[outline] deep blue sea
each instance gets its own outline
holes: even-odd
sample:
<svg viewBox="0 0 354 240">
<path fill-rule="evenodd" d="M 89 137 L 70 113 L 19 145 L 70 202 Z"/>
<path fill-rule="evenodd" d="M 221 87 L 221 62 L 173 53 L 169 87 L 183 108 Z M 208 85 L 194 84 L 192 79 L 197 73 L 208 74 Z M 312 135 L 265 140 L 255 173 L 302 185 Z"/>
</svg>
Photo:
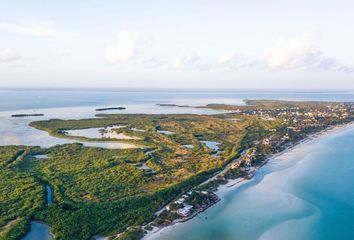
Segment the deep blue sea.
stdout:
<svg viewBox="0 0 354 240">
<path fill-rule="evenodd" d="M 345 129 L 333 132 L 296 147 L 292 150 L 271 160 L 268 164 L 258 171 L 253 179 L 222 195 L 221 201 L 190 221 L 159 232 L 153 239 L 218 240 L 240 239 L 244 240 L 260 239 L 281 240 L 304 239 L 314 240 L 333 239 L 354 239 L 354 127 L 350 126 Z M 22 144 L 29 145 L 38 145 L 46 147 L 67 142 L 67 140 L 50 137 L 47 133 L 30 128 L 27 123 L 37 119 L 94 117 L 96 107 L 121 106 L 128 108 L 120 113 L 182 113 L 213 114 L 219 112 L 203 109 L 160 107 L 156 103 L 169 103 L 199 105 L 214 103 L 243 104 L 242 99 L 268 99 L 334 101 L 354 101 L 354 92 L 204 92 L 192 91 L 186 92 L 156 91 L 148 92 L 66 91 L 16 91 L 2 90 L 0 94 L 0 145 Z M 48 239 L 48 227 L 33 222 L 31 232 L 25 240 Z M 14 113 L 44 113 L 45 117 L 15 118 L 9 117 Z"/>
</svg>

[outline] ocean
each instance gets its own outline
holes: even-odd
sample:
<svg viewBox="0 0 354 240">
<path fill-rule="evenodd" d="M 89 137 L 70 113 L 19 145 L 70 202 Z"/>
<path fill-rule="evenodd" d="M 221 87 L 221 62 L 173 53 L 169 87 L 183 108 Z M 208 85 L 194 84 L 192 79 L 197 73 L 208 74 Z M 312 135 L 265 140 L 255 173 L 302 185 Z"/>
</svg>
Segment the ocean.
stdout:
<svg viewBox="0 0 354 240">
<path fill-rule="evenodd" d="M 158 103 L 170 103 L 196 105 L 202 105 L 210 103 L 242 104 L 242 99 L 270 99 L 293 100 L 339 101 L 354 101 L 354 92 L 297 92 L 285 91 L 281 92 L 277 91 L 266 92 L 258 91 L 182 91 L 91 91 L 65 91 L 43 90 L 0 90 L 0 111 L 7 111 L 29 109 L 90 106 L 114 105 L 118 104 L 123 105 L 127 104 L 132 105 L 150 105 Z"/>
</svg>

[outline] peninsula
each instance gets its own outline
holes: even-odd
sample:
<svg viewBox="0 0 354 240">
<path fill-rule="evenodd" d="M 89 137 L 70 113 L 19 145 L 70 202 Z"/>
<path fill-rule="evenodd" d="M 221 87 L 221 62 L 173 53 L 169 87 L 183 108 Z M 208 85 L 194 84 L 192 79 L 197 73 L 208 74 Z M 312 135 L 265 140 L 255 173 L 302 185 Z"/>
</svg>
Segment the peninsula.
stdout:
<svg viewBox="0 0 354 240">
<path fill-rule="evenodd" d="M 256 168 L 262 166 L 270 156 L 296 144 L 310 135 L 335 126 L 351 122 L 354 118 L 354 103 L 340 102 L 308 102 L 261 100 L 247 100 L 245 106 L 214 104 L 197 107 L 224 110 L 224 114 L 208 115 L 182 114 L 97 114 L 96 118 L 72 120 L 55 119 L 31 122 L 30 126 L 48 132 L 51 136 L 76 139 L 64 132 L 74 130 L 120 126 L 109 130 L 130 137 L 114 141 L 130 142 L 145 147 L 132 149 L 107 149 L 88 147 L 78 144 L 57 145 L 48 149 L 29 146 L 0 146 L 0 164 L 1 188 L 0 237 L 6 239 L 19 239 L 26 234 L 32 220 L 44 222 L 51 226 L 51 230 L 56 239 L 90 239 L 95 236 L 106 236 L 110 239 L 141 239 L 149 230 L 187 220 L 219 201 L 215 191 L 219 185 L 227 183 L 230 179 L 243 178 L 251 178 Z M 53 199 L 50 205 L 46 202 L 46 186 L 51 186 Z M 46 159 L 36 158 L 35 155 L 47 155 Z"/>
</svg>

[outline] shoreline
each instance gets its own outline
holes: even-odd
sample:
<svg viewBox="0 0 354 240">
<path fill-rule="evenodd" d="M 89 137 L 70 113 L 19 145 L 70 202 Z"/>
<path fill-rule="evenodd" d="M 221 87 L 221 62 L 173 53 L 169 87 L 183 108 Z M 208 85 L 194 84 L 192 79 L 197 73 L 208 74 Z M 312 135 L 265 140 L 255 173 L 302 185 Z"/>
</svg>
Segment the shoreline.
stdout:
<svg viewBox="0 0 354 240">
<path fill-rule="evenodd" d="M 354 126 L 354 121 L 352 122 L 346 123 L 328 127 L 318 132 L 309 135 L 303 139 L 296 143 L 284 149 L 283 151 L 269 155 L 263 163 L 259 166 L 255 167 L 255 171 L 257 171 L 271 161 L 282 155 L 290 152 L 297 148 L 298 148 L 313 141 L 318 140 L 324 137 L 328 137 L 329 135 L 338 133 L 343 130 L 349 129 L 349 128 Z M 241 177 L 237 177 L 239 178 L 229 180 L 226 184 L 219 185 L 217 189 L 214 193 L 218 196 L 220 200 L 206 208 L 204 211 L 222 201 L 225 195 L 226 194 L 237 189 L 246 183 L 252 181 L 253 177 L 249 179 Z M 199 212 L 189 218 L 185 221 L 172 223 L 169 225 L 162 227 L 156 227 L 154 226 L 153 230 L 149 231 L 143 236 L 142 240 L 152 240 L 159 235 L 174 228 L 175 225 L 185 223 L 199 215 Z M 219 175 L 219 173 L 207 180 L 207 181 Z"/>
<path fill-rule="evenodd" d="M 341 131 L 349 128 L 354 125 L 354 121 L 351 122 L 334 126 L 331 126 L 316 133 L 311 134 L 293 145 L 286 148 L 282 151 L 277 153 L 272 154 L 266 158 L 266 160 L 259 166 L 254 168 L 256 172 L 271 161 L 300 147 L 313 141 L 318 140 L 323 137 L 327 137 L 332 134 L 335 134 Z M 217 190 L 214 192 L 218 197 L 222 198 L 224 194 L 229 192 L 252 180 L 252 178 L 250 179 L 240 177 L 235 179 L 229 180 L 228 183 L 219 186 Z"/>
</svg>

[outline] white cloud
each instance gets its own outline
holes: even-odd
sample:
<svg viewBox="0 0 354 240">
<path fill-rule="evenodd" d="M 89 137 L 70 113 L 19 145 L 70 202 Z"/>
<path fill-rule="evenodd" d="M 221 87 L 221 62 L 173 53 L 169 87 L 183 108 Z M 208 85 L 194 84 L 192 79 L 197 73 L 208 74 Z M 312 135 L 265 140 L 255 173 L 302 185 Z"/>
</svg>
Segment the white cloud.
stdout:
<svg viewBox="0 0 354 240">
<path fill-rule="evenodd" d="M 217 60 L 217 64 L 222 65 L 226 65 L 233 61 L 235 56 L 233 53 L 226 53 L 228 54 L 221 55 Z"/>
<path fill-rule="evenodd" d="M 20 59 L 21 57 L 17 51 L 11 48 L 1 48 L 0 51 L 0 62 L 5 62 L 14 61 Z"/>
<path fill-rule="evenodd" d="M 0 29 L 1 29 L 18 33 L 31 36 L 41 37 L 56 40 L 71 40 L 75 37 L 74 36 L 73 34 L 65 31 L 60 30 L 54 27 L 52 22 L 47 22 L 38 24 L 12 24 L 1 22 L 0 23 Z"/>
<path fill-rule="evenodd" d="M 143 59 L 137 59 L 134 63 L 145 68 L 159 68 L 167 66 L 171 66 L 176 69 L 187 70 L 195 70 L 199 71 L 218 70 L 232 71 L 244 69 L 260 69 L 283 70 L 292 69 L 315 70 L 348 72 L 354 72 L 354 67 L 350 67 L 342 64 L 337 59 L 328 57 L 322 52 L 318 45 L 318 35 L 313 31 L 308 31 L 292 38 L 280 38 L 270 47 L 257 56 L 247 55 L 231 52 L 209 59 L 205 59 L 200 57 L 196 54 L 189 53 L 178 57 L 172 62 L 165 56 L 160 56 L 146 57 Z M 105 52 L 105 60 L 110 63 L 124 63 L 136 58 L 138 48 L 139 31 L 122 31 L 118 33 L 117 42 L 106 47 Z"/>
<path fill-rule="evenodd" d="M 346 73 L 353 73 L 354 71 L 354 66 L 347 66 L 339 62 L 337 59 L 333 58 L 328 58 L 323 56 L 323 55 L 319 55 L 319 60 L 311 66 L 309 67 L 312 69 L 318 69 L 332 71 L 336 71 Z"/>
<path fill-rule="evenodd" d="M 298 69 L 300 68 L 310 70 L 323 70 L 345 72 L 347 73 L 354 72 L 354 67 L 344 65 L 334 58 L 327 57 L 319 48 L 317 42 L 318 36 L 314 31 L 309 31 L 301 34 L 301 35 L 288 39 L 281 38 L 276 41 L 273 46 L 265 50 L 262 55 L 260 63 L 270 69 L 276 70 L 289 69 Z"/>
<path fill-rule="evenodd" d="M 191 54 L 187 54 L 177 58 L 173 64 L 173 67 L 178 68 L 185 68 L 201 70 L 206 70 L 208 67 L 208 65 L 204 63 L 200 57 Z"/>
<path fill-rule="evenodd" d="M 126 62 L 130 60 L 136 55 L 137 51 L 137 41 L 139 36 L 139 32 L 137 31 L 122 31 L 118 33 L 118 40 L 117 44 L 110 45 L 106 47 L 105 52 L 105 58 L 107 62 L 112 63 L 117 63 Z"/>
<path fill-rule="evenodd" d="M 226 68 L 232 70 L 237 70 L 243 68 L 247 68 L 255 66 L 257 63 L 254 57 L 247 56 L 245 55 L 231 53 L 227 53 L 223 55 L 222 55 L 217 58 L 215 66 L 219 68 Z"/>
<path fill-rule="evenodd" d="M 159 56 L 155 56 L 147 59 L 145 59 L 141 62 L 144 67 L 147 68 L 151 69 L 160 67 L 165 66 L 169 64 L 171 64 L 170 63 L 167 57 Z"/>
<path fill-rule="evenodd" d="M 306 32 L 300 35 L 293 38 L 287 39 L 281 38 L 276 41 L 273 46 L 265 50 L 262 57 L 266 66 L 271 69 L 287 69 L 303 67 L 316 61 L 321 53 L 317 48 L 317 34 L 311 31 L 312 32 Z"/>
</svg>

